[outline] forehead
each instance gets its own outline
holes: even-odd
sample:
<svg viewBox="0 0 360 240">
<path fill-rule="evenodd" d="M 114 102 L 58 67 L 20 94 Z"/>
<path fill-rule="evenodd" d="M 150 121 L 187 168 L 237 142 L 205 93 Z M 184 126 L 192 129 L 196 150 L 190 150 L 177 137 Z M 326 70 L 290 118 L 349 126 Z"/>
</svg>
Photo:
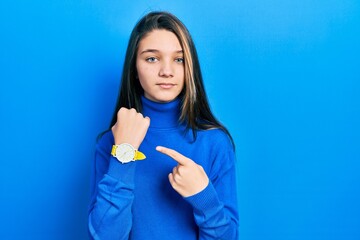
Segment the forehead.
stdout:
<svg viewBox="0 0 360 240">
<path fill-rule="evenodd" d="M 139 47 L 139 51 L 142 51 L 146 49 L 155 49 L 162 52 L 173 52 L 177 51 L 182 50 L 181 44 L 180 43 L 177 37 L 174 33 L 167 30 L 153 30 L 147 34 L 140 40 Z"/>
</svg>

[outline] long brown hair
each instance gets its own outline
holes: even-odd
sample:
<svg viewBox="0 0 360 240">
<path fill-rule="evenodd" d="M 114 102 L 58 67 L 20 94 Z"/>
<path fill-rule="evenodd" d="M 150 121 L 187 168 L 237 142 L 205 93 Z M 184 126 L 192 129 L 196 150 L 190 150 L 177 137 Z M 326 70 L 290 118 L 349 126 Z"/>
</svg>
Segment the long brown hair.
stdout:
<svg viewBox="0 0 360 240">
<path fill-rule="evenodd" d="M 184 53 L 185 86 L 179 97 L 180 97 L 182 102 L 181 111 L 179 122 L 185 122 L 188 129 L 192 129 L 196 139 L 196 130 L 202 129 L 203 130 L 215 128 L 222 129 L 230 138 L 234 147 L 234 142 L 228 130 L 215 118 L 210 109 L 204 86 L 198 57 L 194 43 L 189 32 L 183 23 L 177 17 L 170 13 L 166 12 L 151 12 L 144 16 L 135 26 L 132 32 L 129 40 L 124 63 L 119 94 L 113 116 L 110 124 L 110 128 L 117 122 L 117 113 L 121 107 L 131 108 L 135 108 L 138 112 L 142 111 L 141 97 L 143 94 L 143 90 L 137 77 L 136 60 L 136 55 L 138 50 L 139 42 L 149 33 L 154 30 L 166 30 L 174 33 L 177 37 Z"/>
</svg>

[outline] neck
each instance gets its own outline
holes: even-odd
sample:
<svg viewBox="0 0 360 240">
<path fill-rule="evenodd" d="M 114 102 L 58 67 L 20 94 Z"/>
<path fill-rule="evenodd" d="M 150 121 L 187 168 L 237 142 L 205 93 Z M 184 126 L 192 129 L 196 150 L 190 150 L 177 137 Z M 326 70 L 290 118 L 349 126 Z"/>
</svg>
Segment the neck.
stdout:
<svg viewBox="0 0 360 240">
<path fill-rule="evenodd" d="M 141 97 L 142 105 L 142 112 L 144 116 L 148 116 L 150 119 L 150 128 L 157 128 L 161 129 L 168 128 L 172 128 L 176 127 L 180 125 L 179 121 L 180 113 L 180 105 L 181 101 L 177 98 L 174 100 L 166 103 L 162 103 L 151 101 L 143 96 Z"/>
</svg>

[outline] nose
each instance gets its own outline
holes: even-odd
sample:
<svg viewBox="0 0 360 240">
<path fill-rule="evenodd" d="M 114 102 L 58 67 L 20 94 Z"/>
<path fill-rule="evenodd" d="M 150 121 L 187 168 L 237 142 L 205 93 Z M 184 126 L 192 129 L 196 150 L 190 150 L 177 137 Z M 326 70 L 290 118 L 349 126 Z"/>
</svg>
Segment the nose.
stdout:
<svg viewBox="0 0 360 240">
<path fill-rule="evenodd" d="M 162 62 L 159 72 L 159 76 L 161 77 L 170 78 L 168 77 L 173 77 L 173 70 L 171 65 L 172 64 L 166 61 L 165 61 L 163 62 Z"/>
</svg>

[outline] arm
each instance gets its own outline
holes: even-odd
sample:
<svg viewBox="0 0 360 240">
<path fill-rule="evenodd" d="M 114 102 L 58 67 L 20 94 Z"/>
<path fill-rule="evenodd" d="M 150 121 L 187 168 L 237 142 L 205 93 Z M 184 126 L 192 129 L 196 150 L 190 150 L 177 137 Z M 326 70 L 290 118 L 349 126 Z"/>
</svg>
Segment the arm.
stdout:
<svg viewBox="0 0 360 240">
<path fill-rule="evenodd" d="M 199 239 L 237 239 L 238 231 L 238 219 L 236 189 L 235 162 L 235 156 L 234 151 L 230 148 L 216 153 L 213 166 L 209 175 L 209 180 L 202 167 L 191 160 L 173 150 L 158 146 L 157 150 L 172 157 L 178 164 L 169 175 L 169 180 L 172 186 L 179 194 L 183 196 L 186 201 L 192 205 L 195 221 L 199 228 Z M 213 148 L 216 149 L 224 149 L 222 148 Z"/>
<path fill-rule="evenodd" d="M 193 212 L 195 220 L 199 227 L 200 235 L 200 239 L 226 239 L 233 240 L 238 239 L 238 214 L 237 205 L 236 186 L 235 165 L 233 164 L 226 169 L 223 168 L 217 173 L 215 177 L 211 177 L 209 184 L 204 190 L 192 196 L 186 198 L 184 199 L 193 206 Z M 233 158 L 231 152 L 228 157 Z"/>
<path fill-rule="evenodd" d="M 132 109 L 121 108 L 118 113 L 116 124 L 112 127 L 112 131 L 102 136 L 97 145 L 95 159 L 95 169 L 92 181 L 94 181 L 89 210 L 89 232 L 93 239 L 128 239 L 132 226 L 132 207 L 134 196 L 133 192 L 134 188 L 134 178 L 136 162 L 121 164 L 117 159 L 110 155 L 111 149 L 113 144 L 129 143 L 136 149 L 138 149 L 145 136 L 151 120 Z"/>
<path fill-rule="evenodd" d="M 110 155 L 110 150 L 113 143 L 106 143 L 104 136 L 97 145 L 95 157 L 95 170 L 91 180 L 95 183 L 91 194 L 91 201 L 89 209 L 89 232 L 93 239 L 127 239 L 131 230 L 132 224 L 132 218 L 131 207 L 133 202 L 134 196 L 133 197 L 135 163 L 129 164 L 121 164 L 115 158 Z"/>
</svg>

